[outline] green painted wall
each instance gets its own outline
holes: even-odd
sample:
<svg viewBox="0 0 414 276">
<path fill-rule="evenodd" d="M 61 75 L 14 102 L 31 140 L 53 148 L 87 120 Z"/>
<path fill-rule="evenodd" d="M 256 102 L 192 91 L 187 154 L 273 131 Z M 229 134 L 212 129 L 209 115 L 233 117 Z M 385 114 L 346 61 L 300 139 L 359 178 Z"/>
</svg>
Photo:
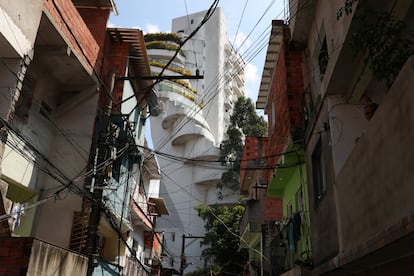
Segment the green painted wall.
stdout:
<svg viewBox="0 0 414 276">
<path fill-rule="evenodd" d="M 283 191 L 282 195 L 283 201 L 283 214 L 284 218 L 288 218 L 289 216 L 301 211 L 301 239 L 297 242 L 297 246 L 294 259 L 298 259 L 303 261 L 311 257 L 310 227 L 309 214 L 308 194 L 306 186 L 306 169 L 305 164 L 292 168 L 292 173 L 290 179 L 286 180 Z M 302 203 L 303 207 L 301 209 L 298 199 L 301 192 Z M 291 263 L 295 263 L 293 259 Z"/>
</svg>

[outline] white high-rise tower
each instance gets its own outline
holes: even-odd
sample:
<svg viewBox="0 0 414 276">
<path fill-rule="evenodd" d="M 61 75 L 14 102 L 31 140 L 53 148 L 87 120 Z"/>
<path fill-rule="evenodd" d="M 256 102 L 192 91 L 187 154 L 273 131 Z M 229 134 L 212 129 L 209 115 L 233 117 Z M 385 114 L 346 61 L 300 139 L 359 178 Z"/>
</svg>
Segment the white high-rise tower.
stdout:
<svg viewBox="0 0 414 276">
<path fill-rule="evenodd" d="M 216 186 L 226 168 L 222 167 L 218 161 L 220 152 L 219 148 L 229 124 L 234 104 L 238 96 L 244 95 L 244 68 L 240 57 L 231 46 L 227 34 L 226 18 L 219 7 L 205 25 L 183 46 L 182 50 L 164 72 L 163 75 L 185 76 L 198 74 L 205 77 L 200 80 L 164 80 L 155 86 L 163 110 L 160 116 L 151 118 L 152 137 L 155 149 L 160 152 L 158 156 L 162 178 L 160 197 L 164 198 L 171 214 L 158 220 L 157 230 L 165 232 L 166 257 L 163 264 L 180 271 L 183 240 L 185 234 L 184 253 L 187 265 L 185 274 L 205 265 L 201 255 L 203 249 L 200 245 L 201 239 L 192 237 L 201 237 L 205 235 L 204 222 L 199 218 L 195 208 L 202 203 L 209 205 L 231 203 L 237 198 L 234 192 L 223 190 L 224 199 L 219 200 Z M 201 12 L 174 19 L 172 23 L 172 34 L 159 34 L 147 35 L 147 47 L 153 74 L 159 73 L 173 56 L 179 43 L 179 37 L 183 40 L 190 35 L 203 19 L 207 12 Z"/>
</svg>

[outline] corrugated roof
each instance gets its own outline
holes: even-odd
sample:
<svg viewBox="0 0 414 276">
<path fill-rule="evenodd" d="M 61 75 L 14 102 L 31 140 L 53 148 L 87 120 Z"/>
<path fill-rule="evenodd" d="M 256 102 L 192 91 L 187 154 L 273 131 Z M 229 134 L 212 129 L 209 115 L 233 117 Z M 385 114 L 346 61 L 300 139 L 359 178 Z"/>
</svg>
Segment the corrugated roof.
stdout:
<svg viewBox="0 0 414 276">
<path fill-rule="evenodd" d="M 168 211 L 167 207 L 163 198 L 157 198 L 151 197 L 147 200 L 151 203 L 155 204 L 159 215 L 169 215 L 169 211 Z"/>
</svg>

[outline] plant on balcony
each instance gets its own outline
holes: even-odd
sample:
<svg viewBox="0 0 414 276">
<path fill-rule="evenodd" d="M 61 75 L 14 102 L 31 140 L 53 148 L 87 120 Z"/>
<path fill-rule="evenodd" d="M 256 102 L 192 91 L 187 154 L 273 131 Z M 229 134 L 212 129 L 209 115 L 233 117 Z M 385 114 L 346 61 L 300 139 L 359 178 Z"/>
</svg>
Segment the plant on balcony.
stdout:
<svg viewBox="0 0 414 276">
<path fill-rule="evenodd" d="M 190 76 L 192 75 L 191 71 L 187 70 L 183 68 L 172 67 L 168 66 L 167 69 L 173 72 L 175 72 L 181 74 L 185 76 Z M 166 64 L 161 63 L 156 61 L 149 61 L 150 65 L 153 66 L 157 67 L 164 68 Z"/>
<path fill-rule="evenodd" d="M 162 49 L 172 51 L 176 51 L 180 48 L 179 47 L 178 45 L 174 45 L 159 41 L 152 41 L 154 42 L 150 42 L 146 43 L 146 48 L 149 49 Z M 178 53 L 184 57 L 186 57 L 185 56 L 184 52 L 180 49 Z"/>
<path fill-rule="evenodd" d="M 170 41 L 180 45 L 182 42 L 182 40 L 180 36 L 174 33 L 162 33 L 160 32 L 156 33 L 149 33 L 143 36 L 146 43 L 156 41 Z"/>
<path fill-rule="evenodd" d="M 184 87 L 189 90 L 195 94 L 199 93 L 196 91 L 198 90 L 193 89 L 187 82 L 180 80 L 174 80 L 172 81 Z"/>
<path fill-rule="evenodd" d="M 390 12 L 376 11 L 366 9 L 359 12 L 355 16 L 356 29 L 352 34 L 349 43 L 350 47 L 353 51 L 355 56 L 359 54 L 363 56 L 364 61 L 377 79 L 385 81 L 388 87 L 391 86 L 402 67 L 409 57 L 414 54 L 414 34 L 413 30 L 408 30 L 404 22 L 400 20 L 395 19 Z M 338 20 L 345 11 L 346 16 L 352 12 L 352 5 L 356 1 L 350 0 L 346 0 L 345 5 L 337 14 Z"/>
<path fill-rule="evenodd" d="M 193 102 L 199 107 L 202 109 L 204 107 L 203 103 L 199 102 L 196 98 L 196 96 L 189 93 L 186 93 L 182 91 L 173 88 L 168 85 L 165 86 L 170 88 L 168 89 L 160 89 L 166 92 L 170 92 L 175 93 L 181 95 L 186 98 Z"/>
</svg>

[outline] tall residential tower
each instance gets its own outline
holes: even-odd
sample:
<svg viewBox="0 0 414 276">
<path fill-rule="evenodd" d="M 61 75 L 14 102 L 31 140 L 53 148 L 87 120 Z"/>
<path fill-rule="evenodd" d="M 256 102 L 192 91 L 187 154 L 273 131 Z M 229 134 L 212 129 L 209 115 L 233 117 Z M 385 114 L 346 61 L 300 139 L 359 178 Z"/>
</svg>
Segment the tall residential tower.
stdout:
<svg viewBox="0 0 414 276">
<path fill-rule="evenodd" d="M 222 11 L 218 7 L 209 20 L 183 45 L 182 49 L 162 74 L 165 75 L 183 76 L 183 80 L 164 80 L 155 86 L 162 108 L 161 116 L 151 118 L 151 126 L 154 148 L 160 152 L 158 157 L 162 174 L 162 184 L 160 194 L 167 202 L 170 212 L 169 218 L 160 218 L 158 225 L 159 231 L 164 231 L 166 245 L 169 265 L 177 270 L 184 269 L 181 256 L 185 256 L 187 265 L 185 269 L 186 273 L 204 265 L 201 255 L 203 249 L 199 243 L 205 234 L 204 223 L 199 217 L 195 208 L 202 203 L 207 204 L 222 204 L 235 202 L 235 194 L 231 191 L 223 191 L 223 200 L 218 199 L 217 185 L 224 171 L 219 162 L 220 144 L 225 137 L 225 133 L 230 121 L 234 103 L 238 96 L 244 95 L 244 77 L 243 62 L 240 56 L 232 47 L 227 36 L 226 20 Z M 179 44 L 191 35 L 204 19 L 206 11 L 174 19 L 172 23 L 172 34 L 148 34 L 146 41 L 153 74 L 159 73 L 172 58 Z M 197 80 L 189 80 L 184 77 L 199 74 L 205 78 Z"/>
</svg>

